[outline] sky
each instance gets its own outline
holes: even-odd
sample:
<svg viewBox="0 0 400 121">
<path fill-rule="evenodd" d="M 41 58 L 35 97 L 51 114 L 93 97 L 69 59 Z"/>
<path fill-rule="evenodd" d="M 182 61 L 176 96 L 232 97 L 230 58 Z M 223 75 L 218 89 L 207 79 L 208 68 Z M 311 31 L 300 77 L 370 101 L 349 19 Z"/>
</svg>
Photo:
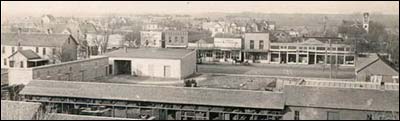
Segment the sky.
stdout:
<svg viewBox="0 0 400 121">
<path fill-rule="evenodd" d="M 112 1 L 1 1 L 1 22 L 5 18 L 11 17 L 32 16 L 40 16 L 44 14 L 52 14 L 55 16 L 95 16 L 113 13 L 124 14 L 141 14 L 145 13 L 168 14 L 192 14 L 210 12 L 224 12 L 228 13 L 247 12 L 274 13 L 293 13 L 338 14 L 348 14 L 364 12 L 375 12 L 385 14 L 392 14 L 399 15 L 399 1 L 388 1 L 384 2 L 378 1 L 120 1 L 116 2 Z"/>
</svg>

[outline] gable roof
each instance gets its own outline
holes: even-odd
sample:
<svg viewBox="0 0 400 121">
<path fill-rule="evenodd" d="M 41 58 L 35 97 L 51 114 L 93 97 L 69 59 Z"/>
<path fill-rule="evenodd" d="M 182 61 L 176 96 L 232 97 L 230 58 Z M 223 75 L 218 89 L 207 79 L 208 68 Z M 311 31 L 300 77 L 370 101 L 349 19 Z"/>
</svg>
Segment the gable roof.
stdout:
<svg viewBox="0 0 400 121">
<path fill-rule="evenodd" d="M 175 49 L 157 48 L 139 48 L 137 49 L 127 49 L 127 51 L 126 53 L 124 49 L 120 49 L 112 52 L 110 52 L 103 55 L 110 57 L 123 58 L 137 58 L 156 59 L 181 59 L 190 53 L 194 52 L 193 50 L 181 49 Z"/>
<path fill-rule="evenodd" d="M 39 103 L 21 102 L 11 101 L 1 100 L 1 120 L 32 120 L 37 112 L 41 106 L 41 104 Z"/>
<path fill-rule="evenodd" d="M 399 111 L 399 91 L 389 90 L 385 90 L 365 89 L 343 88 L 322 87 L 312 86 L 304 86 L 286 85 L 284 90 L 286 105 L 290 106 L 309 107 L 321 108 L 344 109 L 357 110 L 380 111 Z"/>
<path fill-rule="evenodd" d="M 14 53 L 10 56 L 9 57 L 9 58 L 12 57 L 18 53 L 22 53 L 20 54 L 22 55 L 28 59 L 28 60 L 31 59 L 40 59 L 41 57 L 36 53 L 31 50 L 18 50 L 18 51 Z"/>
<path fill-rule="evenodd" d="M 22 34 L 12 33 L 1 33 L 1 44 L 3 45 L 14 46 L 18 46 L 20 43 L 20 46 L 25 46 L 44 47 L 59 47 L 63 45 L 65 41 L 69 39 L 70 37 L 77 45 L 78 43 L 71 35 L 63 34 L 53 34 L 35 33 L 31 33 L 27 34 L 21 33 Z"/>
<path fill-rule="evenodd" d="M 101 83 L 79 82 L 58 81 L 40 80 L 33 80 L 19 93 L 22 95 L 48 96 L 61 97 L 86 98 L 95 99 L 108 99 L 128 101 L 134 101 L 153 102 L 175 104 L 180 104 L 201 105 L 237 107 L 263 109 L 283 109 L 284 105 L 283 94 L 279 92 L 255 91 L 234 90 L 222 89 L 187 88 L 183 87 L 172 87 L 136 85 L 121 84 Z"/>
<path fill-rule="evenodd" d="M 384 63 L 385 65 L 397 72 L 399 71 L 394 67 L 391 65 L 390 64 L 387 60 L 383 58 L 379 55 L 375 53 L 371 55 L 369 55 L 371 56 L 366 59 L 360 62 L 360 64 L 356 65 L 356 73 L 357 73 L 368 67 L 373 64 L 379 61 L 385 62 Z"/>
</svg>

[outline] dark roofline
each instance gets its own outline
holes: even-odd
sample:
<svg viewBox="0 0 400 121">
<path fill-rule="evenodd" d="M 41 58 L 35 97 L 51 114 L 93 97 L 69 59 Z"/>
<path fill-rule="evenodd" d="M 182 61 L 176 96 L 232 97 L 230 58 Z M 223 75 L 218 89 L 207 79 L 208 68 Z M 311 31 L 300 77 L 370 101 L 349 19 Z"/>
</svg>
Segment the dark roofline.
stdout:
<svg viewBox="0 0 400 121">
<path fill-rule="evenodd" d="M 279 99 L 278 105 L 266 107 L 259 107 L 254 105 L 252 106 L 248 106 L 236 104 L 229 105 L 227 104 L 218 103 L 218 104 L 211 102 L 203 102 L 199 103 L 182 101 L 178 100 L 179 101 L 162 101 L 151 99 L 142 99 L 144 98 L 136 99 L 121 98 L 115 97 L 116 98 L 110 97 L 97 97 L 95 96 L 91 97 L 87 97 L 76 95 L 73 96 L 69 95 L 62 95 L 64 94 L 54 96 L 46 94 L 40 95 L 42 94 L 29 94 L 29 92 L 24 92 L 30 88 L 30 84 L 27 85 L 26 88 L 21 91 L 21 95 L 43 96 L 46 97 L 68 97 L 73 98 L 94 99 L 102 99 L 106 100 L 113 99 L 111 100 L 130 101 L 137 101 L 141 102 L 141 101 L 158 103 L 179 104 L 197 105 L 208 106 L 214 106 L 219 107 L 224 106 L 231 107 L 246 108 L 267 109 L 283 109 L 284 107 L 284 100 L 283 92 L 272 92 L 262 91 L 240 90 L 219 89 L 203 88 L 197 88 L 175 87 L 166 86 L 144 85 L 139 85 L 137 84 L 133 85 L 109 83 L 104 83 L 82 82 L 69 82 L 63 81 L 41 80 L 36 80 L 34 81 L 29 82 L 32 83 L 36 82 L 53 83 L 60 83 L 79 84 L 83 85 L 86 84 L 97 85 L 120 86 L 128 86 L 132 88 L 141 88 L 139 87 L 147 88 L 156 87 L 154 88 L 171 89 L 182 89 L 190 92 L 191 89 L 191 91 L 195 90 L 212 91 L 220 91 L 220 93 L 226 92 L 226 91 L 254 93 L 255 94 L 272 94 L 276 96 L 280 96 L 281 100 Z M 267 105 L 262 105 L 265 106 Z"/>
</svg>

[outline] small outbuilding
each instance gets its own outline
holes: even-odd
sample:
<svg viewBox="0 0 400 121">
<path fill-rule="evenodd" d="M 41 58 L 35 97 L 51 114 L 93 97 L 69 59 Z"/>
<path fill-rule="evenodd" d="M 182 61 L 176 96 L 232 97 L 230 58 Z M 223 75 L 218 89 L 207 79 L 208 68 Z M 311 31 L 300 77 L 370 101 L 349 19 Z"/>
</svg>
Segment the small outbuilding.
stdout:
<svg viewBox="0 0 400 121">
<path fill-rule="evenodd" d="M 109 57 L 110 68 L 113 70 L 109 71 L 114 75 L 127 75 L 140 76 L 162 78 L 168 78 L 183 79 L 190 76 L 196 72 L 196 51 L 192 50 L 182 49 L 176 49 L 154 48 L 150 48 L 128 49 L 125 48 L 108 53 L 104 54 Z"/>
</svg>

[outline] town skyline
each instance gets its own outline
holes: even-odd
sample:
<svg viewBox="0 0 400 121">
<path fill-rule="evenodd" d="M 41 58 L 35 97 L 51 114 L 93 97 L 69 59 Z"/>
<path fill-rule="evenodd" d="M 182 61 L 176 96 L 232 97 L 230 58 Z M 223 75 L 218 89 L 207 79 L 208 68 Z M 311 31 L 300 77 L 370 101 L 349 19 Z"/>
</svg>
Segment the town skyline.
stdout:
<svg viewBox="0 0 400 121">
<path fill-rule="evenodd" d="M 399 15 L 398 11 L 399 11 L 398 1 L 385 2 L 371 1 L 339 1 L 323 1 L 316 2 L 312 1 L 296 1 L 290 2 L 268 1 L 247 2 L 243 1 L 182 1 L 124 1 L 122 2 L 100 1 L 91 2 L 87 1 L 72 1 L 68 2 L 62 1 L 44 1 L 40 2 L 2 1 L 2 13 L 1 11 L 2 18 L 29 16 L 36 16 L 44 13 L 57 15 L 58 16 L 99 16 L 107 14 L 185 14 L 218 13 L 231 13 L 252 12 L 272 14 L 276 13 L 287 14 L 349 14 L 367 12 L 394 15 Z M 363 6 L 361 7 L 353 7 L 355 6 Z"/>
</svg>

